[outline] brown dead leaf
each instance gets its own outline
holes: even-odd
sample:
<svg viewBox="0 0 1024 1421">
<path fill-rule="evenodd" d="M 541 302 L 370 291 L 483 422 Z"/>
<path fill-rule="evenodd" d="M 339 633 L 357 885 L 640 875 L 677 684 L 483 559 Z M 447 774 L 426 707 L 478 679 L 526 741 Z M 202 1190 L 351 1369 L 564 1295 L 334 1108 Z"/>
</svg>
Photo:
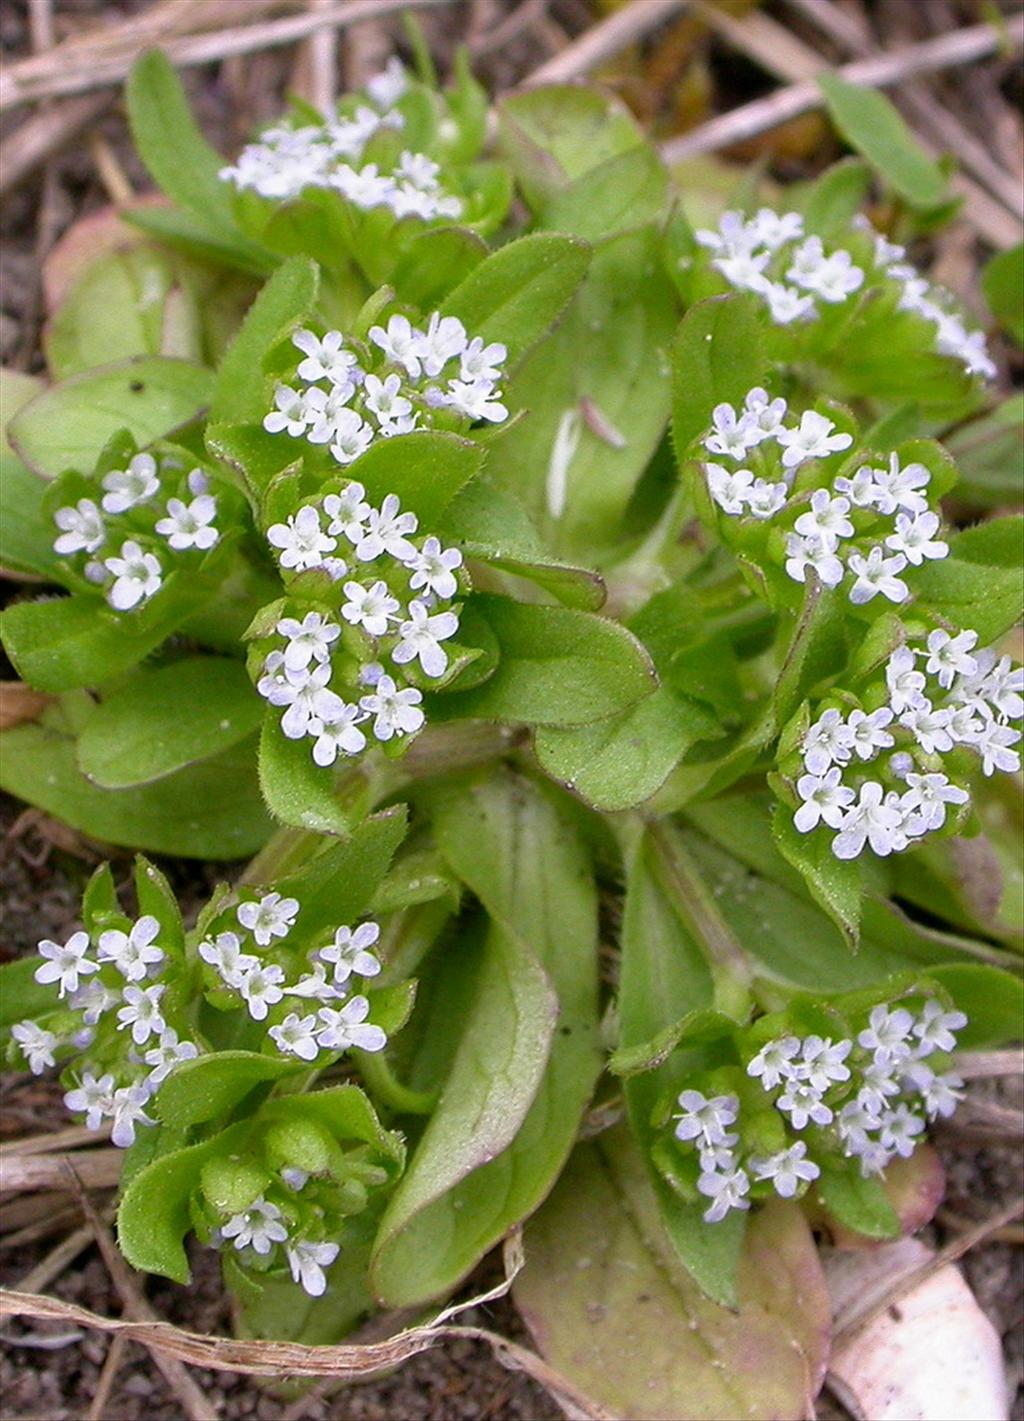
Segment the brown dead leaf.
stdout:
<svg viewBox="0 0 1024 1421">
<path fill-rule="evenodd" d="M 21 724 L 35 720 L 44 708 L 50 703 L 51 697 L 35 690 L 20 682 L 0 682 L 0 730 L 7 730 Z"/>
</svg>

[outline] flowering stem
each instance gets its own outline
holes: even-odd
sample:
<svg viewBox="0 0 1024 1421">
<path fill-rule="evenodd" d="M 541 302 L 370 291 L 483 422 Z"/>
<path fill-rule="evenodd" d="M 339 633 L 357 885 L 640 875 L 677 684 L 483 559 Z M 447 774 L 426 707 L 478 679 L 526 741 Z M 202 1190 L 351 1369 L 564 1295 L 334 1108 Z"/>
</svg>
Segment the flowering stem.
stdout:
<svg viewBox="0 0 1024 1421">
<path fill-rule="evenodd" d="M 361 1077 L 376 1099 L 402 1114 L 430 1115 L 437 1104 L 439 1092 L 417 1091 L 401 1084 L 394 1075 L 388 1062 L 382 1054 L 355 1051 L 351 1054 L 358 1062 Z"/>
</svg>

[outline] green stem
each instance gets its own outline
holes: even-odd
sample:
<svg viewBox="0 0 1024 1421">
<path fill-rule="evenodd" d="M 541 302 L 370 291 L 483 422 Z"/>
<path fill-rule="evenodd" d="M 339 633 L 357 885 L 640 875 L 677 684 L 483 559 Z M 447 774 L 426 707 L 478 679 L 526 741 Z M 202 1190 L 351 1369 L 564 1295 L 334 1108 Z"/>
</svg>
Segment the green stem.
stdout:
<svg viewBox="0 0 1024 1421">
<path fill-rule="evenodd" d="M 357 1051 L 352 1054 L 358 1060 L 361 1077 L 373 1095 L 380 1101 L 401 1114 L 430 1115 L 437 1105 L 438 1093 L 417 1091 L 401 1084 L 394 1075 L 386 1058 L 381 1054 Z"/>
</svg>

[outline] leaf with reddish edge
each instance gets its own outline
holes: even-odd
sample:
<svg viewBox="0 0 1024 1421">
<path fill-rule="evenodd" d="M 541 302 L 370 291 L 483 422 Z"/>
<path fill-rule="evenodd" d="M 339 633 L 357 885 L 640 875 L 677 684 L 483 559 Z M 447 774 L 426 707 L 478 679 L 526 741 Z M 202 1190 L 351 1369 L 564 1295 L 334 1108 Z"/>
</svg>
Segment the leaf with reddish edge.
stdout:
<svg viewBox="0 0 1024 1421">
<path fill-rule="evenodd" d="M 525 1239 L 526 1267 L 514 1285 L 514 1297 L 540 1350 L 553 1366 L 615 1415 L 641 1421 L 714 1421 L 727 1416 L 800 1420 L 813 1414 L 813 1399 L 823 1382 L 830 1334 L 830 1304 L 812 1236 L 798 1206 L 775 1200 L 752 1215 L 739 1274 L 740 1310 L 735 1313 L 707 1300 L 682 1268 L 660 1224 L 656 1202 L 642 1160 L 624 1129 L 615 1129 L 576 1150 L 554 1194 L 527 1226 Z"/>
<path fill-rule="evenodd" d="M 945 1171 L 937 1151 L 931 1145 L 923 1145 L 908 1159 L 898 1159 L 889 1166 L 882 1181 L 882 1188 L 898 1219 L 902 1234 L 907 1235 L 917 1232 L 932 1220 L 945 1193 Z M 840 1224 L 822 1210 L 814 1214 L 813 1207 L 806 1209 L 814 1225 L 826 1228 L 834 1246 L 843 1249 L 854 1249 L 884 1246 L 879 1240 L 866 1237 Z"/>
</svg>

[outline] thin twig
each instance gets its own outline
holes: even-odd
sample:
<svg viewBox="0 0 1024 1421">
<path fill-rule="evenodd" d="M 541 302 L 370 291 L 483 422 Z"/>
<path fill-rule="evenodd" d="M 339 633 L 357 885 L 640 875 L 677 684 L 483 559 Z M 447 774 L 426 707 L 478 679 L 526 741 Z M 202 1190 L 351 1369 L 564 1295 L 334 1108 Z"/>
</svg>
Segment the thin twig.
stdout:
<svg viewBox="0 0 1024 1421">
<path fill-rule="evenodd" d="M 1007 48 L 1016 55 L 1024 44 L 1024 16 L 1015 16 L 1003 28 L 983 23 L 840 67 L 836 72 L 847 81 L 869 87 L 888 87 L 914 75 L 970 63 Z M 804 81 L 779 89 L 765 99 L 757 100 L 712 119 L 693 130 L 667 141 L 660 150 L 669 164 L 698 154 L 717 150 L 762 134 L 824 104 L 824 97 L 816 82 Z"/>
<path fill-rule="evenodd" d="M 96 1145 L 109 1137 L 109 1128 L 99 1132 L 77 1125 L 59 1130 L 21 1138 L 0 1146 L 0 1164 L 12 1155 L 24 1156 L 57 1152 L 74 1149 L 85 1144 Z"/>
<path fill-rule="evenodd" d="M 59 1189 L 68 1187 L 67 1164 L 72 1161 L 84 1185 L 91 1188 L 114 1186 L 119 1180 L 125 1152 L 115 1148 L 84 1151 L 74 1156 L 63 1154 L 39 1155 L 3 1154 L 0 1158 L 0 1189 L 9 1190 Z"/>
<path fill-rule="evenodd" d="M 1003 1050 L 979 1051 L 959 1051 L 954 1058 L 954 1069 L 965 1080 L 1024 1075 L 1024 1048 L 1010 1048 Z"/>
<path fill-rule="evenodd" d="M 113 1384 L 121 1367 L 128 1342 L 123 1336 L 115 1335 L 109 1346 L 91 1403 L 86 1421 L 103 1421 L 108 1414 L 107 1407 Z"/>
<path fill-rule="evenodd" d="M 179 68 L 220 61 L 229 57 L 290 44 L 326 28 L 344 28 L 371 18 L 380 18 L 399 11 L 451 5 L 455 0 L 353 0 L 352 4 L 338 5 L 324 10 L 170 40 L 163 46 L 169 60 Z M 139 51 L 120 51 L 107 55 L 62 53 L 63 45 L 47 56 L 23 60 L 0 73 L 0 111 L 28 102 L 68 94 L 82 93 L 123 81 Z"/>
<path fill-rule="evenodd" d="M 48 1287 L 62 1274 L 66 1267 L 93 1242 L 93 1232 L 90 1226 L 83 1225 L 70 1233 L 20 1280 L 19 1287 L 24 1292 L 37 1292 Z"/>
<path fill-rule="evenodd" d="M 561 52 L 532 72 L 524 81 L 524 85 L 531 87 L 542 84 L 564 83 L 581 78 L 655 29 L 689 4 L 691 0 L 643 0 L 642 4 L 636 3 L 625 5 L 591 28 Z"/>
</svg>

